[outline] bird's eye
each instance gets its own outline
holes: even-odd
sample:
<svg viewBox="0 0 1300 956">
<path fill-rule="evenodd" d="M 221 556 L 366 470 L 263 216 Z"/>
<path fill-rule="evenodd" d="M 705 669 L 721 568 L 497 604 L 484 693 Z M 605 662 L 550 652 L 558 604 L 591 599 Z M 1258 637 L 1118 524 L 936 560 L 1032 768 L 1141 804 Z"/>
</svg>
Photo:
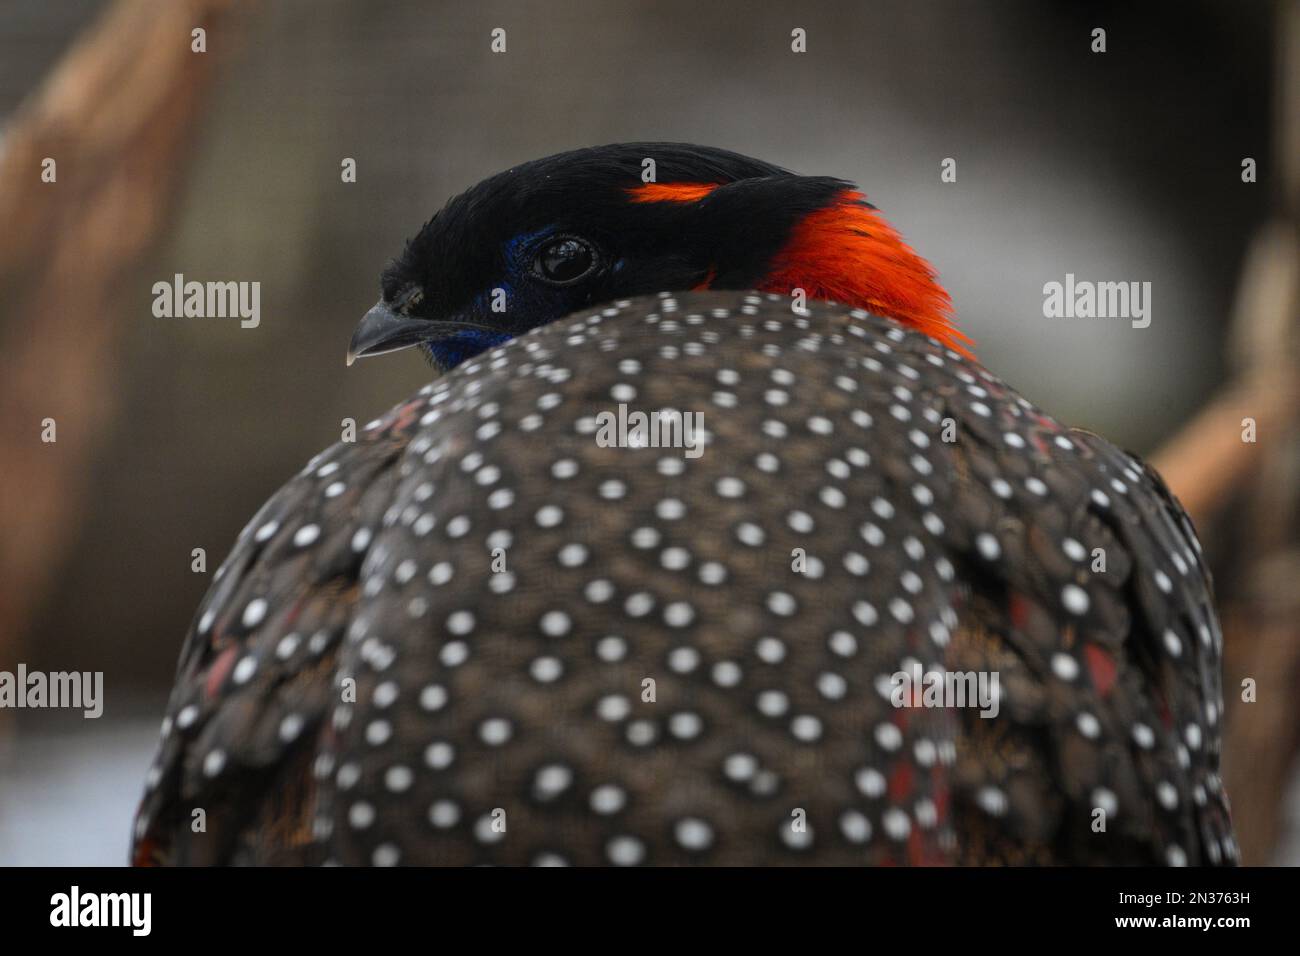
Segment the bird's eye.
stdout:
<svg viewBox="0 0 1300 956">
<path fill-rule="evenodd" d="M 538 276 L 551 284 L 566 285 L 575 282 L 592 272 L 598 263 L 594 248 L 585 240 L 573 237 L 560 237 L 551 240 L 539 250 L 534 267 Z"/>
</svg>

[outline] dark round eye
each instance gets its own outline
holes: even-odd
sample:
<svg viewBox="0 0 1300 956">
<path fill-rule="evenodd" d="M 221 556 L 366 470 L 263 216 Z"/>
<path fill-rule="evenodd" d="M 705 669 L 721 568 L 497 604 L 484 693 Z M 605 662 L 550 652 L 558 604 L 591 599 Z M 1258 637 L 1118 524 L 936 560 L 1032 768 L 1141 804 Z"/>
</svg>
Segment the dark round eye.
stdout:
<svg viewBox="0 0 1300 956">
<path fill-rule="evenodd" d="M 592 271 L 596 267 L 597 258 L 593 248 L 587 241 L 574 237 L 562 237 L 551 240 L 538 251 L 535 268 L 538 275 L 549 282 L 557 284 L 567 284 L 577 281 Z"/>
</svg>

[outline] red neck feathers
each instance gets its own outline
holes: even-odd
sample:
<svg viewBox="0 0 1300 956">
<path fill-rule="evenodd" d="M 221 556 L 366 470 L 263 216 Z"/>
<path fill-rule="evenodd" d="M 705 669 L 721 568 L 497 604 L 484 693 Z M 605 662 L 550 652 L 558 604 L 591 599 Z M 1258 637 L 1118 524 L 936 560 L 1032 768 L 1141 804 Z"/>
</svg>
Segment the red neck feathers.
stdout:
<svg viewBox="0 0 1300 956">
<path fill-rule="evenodd" d="M 860 192 L 845 189 L 832 205 L 811 213 L 794 227 L 789 240 L 775 257 L 761 290 L 789 294 L 794 287 L 803 288 L 809 298 L 838 301 L 889 317 L 932 337 L 966 357 L 973 357 L 967 346 L 972 341 L 952 324 L 950 299 L 929 264 L 911 249 Z"/>
<path fill-rule="evenodd" d="M 899 234 L 857 190 L 845 189 L 827 206 L 808 215 L 794 227 L 784 247 L 774 256 L 760 290 L 788 295 L 796 288 L 802 288 L 810 299 L 837 301 L 894 319 L 929 336 L 969 358 L 971 339 L 953 325 L 950 300 L 929 264 L 903 242 Z M 644 185 L 631 191 L 635 202 L 695 202 L 719 187 L 713 183 L 666 183 Z"/>
</svg>

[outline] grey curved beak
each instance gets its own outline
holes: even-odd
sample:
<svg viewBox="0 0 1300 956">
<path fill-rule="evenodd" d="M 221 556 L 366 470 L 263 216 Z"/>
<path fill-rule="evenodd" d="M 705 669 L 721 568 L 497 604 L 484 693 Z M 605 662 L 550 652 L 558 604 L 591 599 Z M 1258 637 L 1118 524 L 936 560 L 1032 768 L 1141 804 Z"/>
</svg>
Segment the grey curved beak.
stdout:
<svg viewBox="0 0 1300 956">
<path fill-rule="evenodd" d="M 438 323 L 430 320 L 405 316 L 393 311 L 381 300 L 366 313 L 355 330 L 348 351 L 346 361 L 350 367 L 357 358 L 381 354 L 410 347 L 432 337 Z"/>
</svg>

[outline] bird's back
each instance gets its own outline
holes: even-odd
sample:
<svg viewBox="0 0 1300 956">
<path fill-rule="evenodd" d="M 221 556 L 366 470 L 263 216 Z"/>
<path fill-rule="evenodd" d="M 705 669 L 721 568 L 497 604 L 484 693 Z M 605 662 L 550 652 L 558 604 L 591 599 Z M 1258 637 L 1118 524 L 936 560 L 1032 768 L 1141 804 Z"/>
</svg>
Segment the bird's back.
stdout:
<svg viewBox="0 0 1300 956">
<path fill-rule="evenodd" d="M 636 298 L 555 322 L 454 369 L 345 443 L 325 451 L 271 500 L 243 533 L 200 609 L 186 646 L 136 832 L 137 862 L 544 863 L 1219 863 L 1236 857 L 1218 771 L 1221 641 L 1196 538 L 1182 510 L 1150 468 L 1094 435 L 1065 429 L 977 365 L 921 335 L 864 312 L 742 292 Z M 700 419 L 699 448 L 610 445 L 610 422 L 669 409 Z"/>
</svg>

